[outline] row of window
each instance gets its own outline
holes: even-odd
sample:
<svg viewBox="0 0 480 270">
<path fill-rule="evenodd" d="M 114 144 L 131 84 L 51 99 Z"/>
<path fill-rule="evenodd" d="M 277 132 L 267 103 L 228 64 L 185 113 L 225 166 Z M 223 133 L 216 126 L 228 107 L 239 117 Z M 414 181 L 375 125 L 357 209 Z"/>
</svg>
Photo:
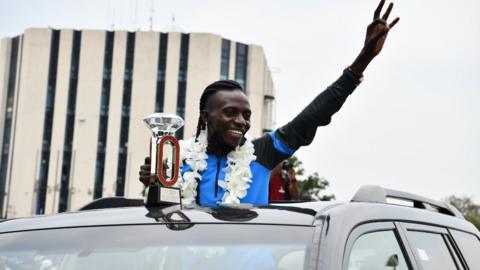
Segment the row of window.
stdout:
<svg viewBox="0 0 480 270">
<path fill-rule="evenodd" d="M 237 82 L 241 85 L 244 90 L 246 90 L 247 73 L 248 61 L 248 45 L 240 43 L 236 43 L 235 71 L 234 77 Z M 220 74 L 220 79 L 225 80 L 229 78 L 230 58 L 230 52 L 231 42 L 230 40 L 222 39 L 221 50 L 221 54 L 220 67 L 221 65 Z"/>
<path fill-rule="evenodd" d="M 44 214 L 45 210 L 45 203 L 47 188 L 47 183 L 49 167 L 50 153 L 50 148 L 51 142 L 53 121 L 54 107 L 53 102 L 55 98 L 56 83 L 58 62 L 58 58 L 60 35 L 60 30 L 53 30 L 52 32 L 50 53 L 48 75 L 48 80 L 46 102 L 44 118 L 43 137 L 42 144 L 40 168 L 37 193 L 35 214 Z"/>
<path fill-rule="evenodd" d="M 155 112 L 162 112 L 164 107 L 165 84 L 166 72 L 167 49 L 168 39 L 168 34 L 164 33 L 160 33 L 160 44 L 158 53 L 159 53 L 158 59 L 157 72 L 156 96 L 155 101 Z"/>
<path fill-rule="evenodd" d="M 235 80 L 241 85 L 244 90 L 246 90 L 247 75 L 248 57 L 248 45 L 240 43 L 236 43 L 236 57 L 235 76 Z"/>
<path fill-rule="evenodd" d="M 68 93 L 67 110 L 65 129 L 65 133 L 63 149 L 63 156 L 60 181 L 60 191 L 58 212 L 63 212 L 67 210 L 69 193 L 70 178 L 72 155 L 72 149 L 74 130 L 77 91 L 79 64 L 81 39 L 81 31 L 73 31 L 73 37 L 71 58 L 70 71 L 70 77 Z"/>
<path fill-rule="evenodd" d="M 4 120 L 4 125 L 2 147 L 0 167 L 0 217 L 5 217 L 5 209 L 4 204 L 6 192 L 8 163 L 11 136 L 12 124 L 12 115 L 14 102 L 15 84 L 17 72 L 18 55 L 19 41 L 19 37 L 15 37 L 17 38 L 12 39 L 9 70 L 7 87 L 6 104 L 6 112 Z"/>
<path fill-rule="evenodd" d="M 100 103 L 100 110 L 99 125 L 97 145 L 97 150 L 95 172 L 95 177 L 93 197 L 96 199 L 102 197 L 105 166 L 105 155 L 107 139 L 108 123 L 111 81 L 111 73 L 113 58 L 114 32 L 107 32 L 106 37 L 104 57 L 104 63 L 103 70 L 104 74 L 102 84 Z"/>
<path fill-rule="evenodd" d="M 176 114 L 184 119 L 185 117 L 186 92 L 187 79 L 188 63 L 189 38 L 189 34 L 182 34 L 181 36 L 180 53 L 180 57 L 178 77 L 177 105 L 177 109 Z M 178 138 L 183 138 L 184 130 L 180 128 L 176 134 Z"/>
<path fill-rule="evenodd" d="M 231 44 L 230 40 L 222 39 L 221 52 L 221 68 L 220 79 L 223 80 L 227 80 L 229 77 L 229 72 L 230 52 L 230 48 Z"/>
<path fill-rule="evenodd" d="M 121 121 L 120 136 L 118 160 L 116 190 L 116 196 L 123 196 L 124 194 L 125 180 L 128 151 L 129 124 L 130 118 L 131 93 L 132 89 L 133 69 L 135 41 L 135 33 L 128 33 L 127 38 L 127 43 L 125 65 L 122 105 L 122 116 Z"/>
</svg>

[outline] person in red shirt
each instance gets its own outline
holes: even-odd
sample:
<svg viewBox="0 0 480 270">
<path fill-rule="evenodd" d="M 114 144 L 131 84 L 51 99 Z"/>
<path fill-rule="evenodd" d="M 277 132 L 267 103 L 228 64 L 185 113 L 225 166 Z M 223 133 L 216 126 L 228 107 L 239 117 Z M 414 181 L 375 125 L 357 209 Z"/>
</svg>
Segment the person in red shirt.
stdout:
<svg viewBox="0 0 480 270">
<path fill-rule="evenodd" d="M 283 176 L 282 177 L 283 163 L 279 163 L 271 172 L 269 186 L 269 200 L 270 202 L 275 201 L 285 201 L 286 199 L 285 180 Z"/>
<path fill-rule="evenodd" d="M 294 169 L 288 161 L 283 161 L 272 170 L 270 178 L 269 189 L 269 202 L 275 201 L 298 200 L 298 195 L 297 182 Z"/>
</svg>

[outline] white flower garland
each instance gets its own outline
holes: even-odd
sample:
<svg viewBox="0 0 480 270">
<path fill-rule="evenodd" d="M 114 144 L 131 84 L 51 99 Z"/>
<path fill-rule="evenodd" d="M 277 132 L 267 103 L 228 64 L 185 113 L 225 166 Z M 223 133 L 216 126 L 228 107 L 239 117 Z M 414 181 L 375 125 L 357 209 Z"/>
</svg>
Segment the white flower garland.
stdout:
<svg viewBox="0 0 480 270">
<path fill-rule="evenodd" d="M 254 154 L 254 145 L 248 138 L 242 146 L 237 146 L 235 150 L 227 154 L 227 166 L 225 170 L 225 179 L 219 182 L 219 186 L 225 190 L 222 200 L 222 204 L 240 204 L 240 200 L 247 195 L 247 191 L 250 186 L 252 175 L 250 168 L 250 163 L 257 158 Z M 198 185 L 197 180 L 201 181 L 202 177 L 199 173 L 207 169 L 207 161 L 208 156 L 206 152 L 208 142 L 206 129 L 200 132 L 198 139 L 192 138 L 188 140 L 180 141 L 181 156 L 181 160 L 185 160 L 185 163 L 191 167 L 192 171 L 183 173 L 183 177 L 179 176 L 180 187 L 182 192 L 182 203 L 186 205 L 191 205 L 195 203 L 197 194 L 196 190 Z"/>
</svg>

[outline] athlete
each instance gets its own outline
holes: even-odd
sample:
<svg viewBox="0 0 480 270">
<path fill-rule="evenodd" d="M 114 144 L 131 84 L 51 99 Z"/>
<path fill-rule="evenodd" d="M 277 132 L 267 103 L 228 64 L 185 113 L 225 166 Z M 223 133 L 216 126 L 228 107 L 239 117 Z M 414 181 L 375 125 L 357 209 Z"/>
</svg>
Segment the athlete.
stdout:
<svg viewBox="0 0 480 270">
<path fill-rule="evenodd" d="M 251 110 L 248 98 L 240 85 L 234 81 L 228 80 L 217 81 L 206 87 L 200 99 L 199 118 L 195 137 L 182 143 L 183 158 L 181 189 L 184 203 L 196 203 L 201 205 L 214 206 L 220 204 L 235 204 L 242 203 L 258 205 L 268 204 L 269 178 L 271 170 L 278 164 L 289 157 L 302 146 L 310 144 L 314 138 L 317 127 L 329 124 L 333 114 L 339 110 L 347 98 L 362 81 L 364 71 L 368 65 L 381 51 L 389 31 L 399 21 L 398 17 L 388 24 L 387 21 L 394 4 L 390 3 L 383 15 L 380 14 L 386 0 L 382 0 L 374 12 L 373 22 L 368 26 L 363 48 L 351 65 L 347 67 L 336 81 L 321 93 L 290 122 L 274 131 L 250 141 L 245 136 L 250 127 Z M 150 184 L 150 162 L 147 158 L 145 164 L 140 167 L 140 181 L 146 185 Z"/>
</svg>

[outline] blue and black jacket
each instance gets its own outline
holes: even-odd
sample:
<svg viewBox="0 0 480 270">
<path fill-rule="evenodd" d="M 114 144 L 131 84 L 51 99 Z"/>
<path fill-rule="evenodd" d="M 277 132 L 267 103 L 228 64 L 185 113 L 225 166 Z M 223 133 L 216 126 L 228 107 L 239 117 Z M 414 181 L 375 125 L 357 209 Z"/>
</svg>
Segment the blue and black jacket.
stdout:
<svg viewBox="0 0 480 270">
<path fill-rule="evenodd" d="M 241 199 L 241 203 L 245 203 L 257 205 L 268 204 L 269 180 L 271 170 L 282 161 L 290 157 L 296 150 L 302 146 L 308 145 L 313 141 L 317 127 L 327 125 L 330 123 L 332 115 L 339 110 L 347 98 L 354 90 L 358 84 L 356 77 L 350 71 L 345 70 L 341 77 L 320 94 L 290 122 L 276 130 L 253 140 L 255 151 L 256 160 L 250 163 L 252 175 L 252 181 L 245 197 Z M 203 178 L 199 183 L 197 191 L 197 200 L 200 205 L 212 206 L 216 206 L 218 202 L 221 202 L 224 192 L 223 188 L 219 187 L 218 182 L 224 179 L 227 158 L 226 155 L 219 157 L 213 154 L 209 154 L 207 161 L 207 169 L 201 173 Z M 183 166 L 182 173 L 191 169 L 187 166 Z"/>
</svg>

